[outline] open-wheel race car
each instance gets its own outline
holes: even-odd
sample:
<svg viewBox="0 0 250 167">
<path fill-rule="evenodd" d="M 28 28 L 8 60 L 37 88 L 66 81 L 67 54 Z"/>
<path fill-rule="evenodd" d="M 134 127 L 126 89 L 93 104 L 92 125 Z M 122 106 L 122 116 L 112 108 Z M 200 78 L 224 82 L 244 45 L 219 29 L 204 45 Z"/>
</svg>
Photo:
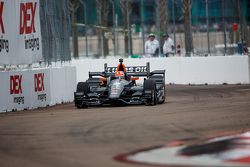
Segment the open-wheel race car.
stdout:
<svg viewBox="0 0 250 167">
<path fill-rule="evenodd" d="M 128 104 L 137 104 L 154 105 L 164 103 L 165 99 L 165 70 L 157 70 L 150 72 L 150 63 L 148 62 L 145 66 L 125 67 L 123 63 L 123 59 L 120 59 L 118 67 L 108 67 L 106 63 L 104 65 L 104 72 L 89 72 L 89 78 L 84 82 L 78 82 L 76 92 L 74 92 L 74 100 L 76 108 L 86 108 L 89 106 L 104 105 L 113 104 L 117 105 Z M 137 83 L 137 81 L 140 77 L 143 83 Z"/>
</svg>

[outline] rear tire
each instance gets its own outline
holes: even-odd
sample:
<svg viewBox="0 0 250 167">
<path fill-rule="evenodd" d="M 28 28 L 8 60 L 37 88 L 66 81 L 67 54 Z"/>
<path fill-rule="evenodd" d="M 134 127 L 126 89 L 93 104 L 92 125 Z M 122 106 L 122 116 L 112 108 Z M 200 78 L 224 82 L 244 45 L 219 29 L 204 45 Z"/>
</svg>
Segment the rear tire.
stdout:
<svg viewBox="0 0 250 167">
<path fill-rule="evenodd" d="M 149 80 L 145 80 L 144 83 L 144 94 L 146 98 L 145 99 L 145 105 L 156 105 L 157 103 L 156 85 L 154 80 L 148 79 Z"/>
<path fill-rule="evenodd" d="M 163 104 L 165 101 L 166 95 L 166 91 L 165 86 L 164 84 L 163 91 L 164 91 L 163 96 L 161 101 L 158 101 L 158 104 Z"/>
<path fill-rule="evenodd" d="M 157 92 L 159 93 L 158 98 L 159 96 L 158 100 L 158 104 L 162 104 L 166 101 L 165 100 L 166 95 L 165 97 L 166 92 L 164 91 L 166 91 L 165 82 L 165 78 L 161 75 L 154 75 L 149 78 L 155 80 L 157 86 L 158 85 L 162 85 L 162 87 L 160 88 L 156 88 L 158 89 Z"/>
<path fill-rule="evenodd" d="M 89 84 L 86 82 L 79 82 L 77 85 L 77 90 L 75 91 L 79 92 L 83 92 L 85 96 L 86 95 L 87 95 L 88 92 L 89 94 Z M 81 108 L 88 108 L 88 106 L 84 104 L 76 104 L 76 106 L 78 109 Z"/>
<path fill-rule="evenodd" d="M 77 85 L 77 90 L 75 91 L 80 92 L 84 92 L 85 96 L 89 91 L 89 86 L 87 82 L 79 82 Z"/>
</svg>

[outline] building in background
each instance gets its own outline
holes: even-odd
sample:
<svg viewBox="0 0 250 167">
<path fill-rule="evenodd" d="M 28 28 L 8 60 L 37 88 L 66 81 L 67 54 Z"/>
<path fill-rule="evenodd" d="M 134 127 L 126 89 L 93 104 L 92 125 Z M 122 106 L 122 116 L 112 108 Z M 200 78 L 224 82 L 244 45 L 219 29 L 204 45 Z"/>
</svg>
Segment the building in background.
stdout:
<svg viewBox="0 0 250 167">
<path fill-rule="evenodd" d="M 238 22 L 240 14 L 242 14 L 243 18 L 249 26 L 250 22 L 250 0 L 210 0 L 208 1 L 209 9 L 209 21 L 211 24 L 218 23 L 222 22 L 223 17 L 225 17 L 227 23 Z M 206 0 L 192 0 L 192 25 L 202 24 L 206 23 Z M 156 5 L 155 0 L 143 0 L 143 8 L 144 25 L 151 25 L 156 23 Z M 175 14 L 174 18 L 177 24 L 183 22 L 182 13 L 182 0 L 168 0 L 168 14 L 170 23 L 173 22 L 173 6 L 174 4 Z M 97 20 L 96 1 L 92 0 L 85 0 L 87 7 L 87 23 L 90 25 L 97 25 Z M 139 25 L 141 22 L 141 17 L 140 12 L 141 8 L 140 3 L 141 5 L 141 0 L 131 0 L 132 4 L 132 12 L 130 16 L 131 24 Z M 118 15 L 118 25 L 123 25 L 122 13 L 121 9 L 120 0 L 109 0 L 115 3 L 115 9 Z M 80 6 L 77 11 L 77 20 L 80 24 L 84 19 L 84 11 L 83 6 Z M 112 4 L 110 1 L 109 12 L 109 24 L 111 27 L 113 23 L 112 16 Z M 225 2 L 225 15 L 223 15 L 223 1 Z M 238 11 L 240 7 L 241 11 Z"/>
</svg>

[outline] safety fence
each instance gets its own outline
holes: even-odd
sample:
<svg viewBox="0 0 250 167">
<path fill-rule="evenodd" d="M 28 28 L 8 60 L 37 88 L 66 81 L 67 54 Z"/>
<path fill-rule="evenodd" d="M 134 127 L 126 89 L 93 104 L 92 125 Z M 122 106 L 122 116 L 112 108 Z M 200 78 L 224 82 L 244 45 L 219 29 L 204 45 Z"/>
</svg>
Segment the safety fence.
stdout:
<svg viewBox="0 0 250 167">
<path fill-rule="evenodd" d="M 246 54 L 250 54 L 250 34 L 249 11 L 250 2 L 246 0 L 239 1 L 237 0 L 189 0 L 185 1 L 179 0 L 171 0 L 167 1 L 161 0 L 153 1 L 139 0 L 130 0 L 129 9 L 124 10 L 124 1 L 120 0 L 104 0 L 108 6 L 108 10 L 105 10 L 107 17 L 107 25 L 105 26 L 98 22 L 98 16 L 94 17 L 89 11 L 94 11 L 98 9 L 100 3 L 91 2 L 92 6 L 86 9 L 82 8 L 78 9 L 80 19 L 79 23 L 85 23 L 77 27 L 78 31 L 78 35 L 79 56 L 96 58 L 112 56 L 128 57 L 128 55 L 144 55 L 144 45 L 149 33 L 154 33 L 159 42 L 163 45 L 163 40 L 161 35 L 167 32 L 175 43 L 175 56 L 189 56 L 186 53 L 187 47 L 187 43 L 192 43 L 191 56 L 218 56 L 223 55 Z M 189 38 L 184 35 L 190 28 Z M 184 8 L 190 17 L 186 18 L 184 10 Z M 104 36 L 100 36 L 99 31 L 104 31 Z M 83 1 L 86 5 L 90 4 L 90 1 Z M 108 41 L 108 45 L 104 45 L 103 42 Z M 185 24 L 185 20 L 189 22 L 188 26 Z M 83 15 L 88 19 L 83 20 Z M 125 20 L 129 18 L 131 23 Z M 71 46 L 72 51 L 75 46 Z M 131 49 L 130 54 L 128 49 Z M 131 29 L 131 36 L 129 33 Z"/>
<path fill-rule="evenodd" d="M 225 52 L 224 37 L 224 32 L 220 31 L 215 32 L 210 32 L 210 55 L 215 56 L 227 55 L 244 54 L 250 54 L 248 53 L 242 53 L 237 42 L 228 42 L 226 46 L 226 50 Z M 87 44 L 88 54 L 86 57 L 86 40 L 84 36 L 78 37 L 79 53 L 80 57 L 103 58 L 103 56 L 99 56 L 100 50 L 98 46 L 98 36 L 94 35 L 86 37 L 88 38 Z M 193 41 L 194 45 L 193 56 L 208 56 L 207 37 L 207 32 L 194 32 L 193 35 Z M 114 49 L 115 47 L 113 39 L 108 39 L 108 53 L 105 57 L 126 57 L 125 46 L 125 38 L 123 34 L 119 34 L 117 42 L 117 54 L 114 54 Z M 132 51 L 133 55 L 143 55 L 143 49 L 144 45 L 142 36 L 136 33 L 132 35 Z M 175 56 L 185 56 L 185 48 L 184 33 L 175 33 L 176 42 L 176 46 L 181 46 L 175 49 Z M 174 33 L 169 34 L 172 39 L 174 38 Z M 229 36 L 232 34 L 228 31 L 225 35 Z M 72 39 L 70 45 L 72 50 Z M 165 55 L 160 55 L 163 56 Z"/>
<path fill-rule="evenodd" d="M 69 1 L 67 0 L 40 0 L 40 11 L 41 29 L 42 41 L 43 49 L 42 47 L 43 55 L 43 61 L 48 64 L 51 64 L 51 62 L 62 61 L 67 61 L 71 60 L 69 44 L 69 39 L 71 31 L 70 13 L 69 8 Z"/>
</svg>

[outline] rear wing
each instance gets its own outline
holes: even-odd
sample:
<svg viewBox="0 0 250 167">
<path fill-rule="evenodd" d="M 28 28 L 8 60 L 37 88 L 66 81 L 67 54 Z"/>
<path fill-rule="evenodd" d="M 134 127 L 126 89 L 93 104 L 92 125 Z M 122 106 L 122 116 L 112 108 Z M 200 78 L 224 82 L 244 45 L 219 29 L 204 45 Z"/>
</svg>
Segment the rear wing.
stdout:
<svg viewBox="0 0 250 167">
<path fill-rule="evenodd" d="M 145 77 L 143 76 L 149 77 L 150 75 L 150 65 L 148 61 L 146 65 L 147 66 L 134 66 L 126 67 L 126 71 L 127 75 L 132 76 Z M 109 67 L 108 68 L 107 63 L 104 64 L 104 69 L 105 73 L 111 75 L 115 73 L 117 69 L 117 67 Z"/>
<path fill-rule="evenodd" d="M 134 66 L 126 67 L 126 72 L 128 76 L 139 77 L 147 77 L 147 78 L 151 76 L 158 75 L 163 75 L 165 79 L 165 70 L 155 70 L 151 72 L 150 71 L 150 63 L 148 62 L 147 61 L 146 66 Z M 117 67 L 108 67 L 106 62 L 104 65 L 104 72 L 89 72 L 89 77 L 92 78 L 93 76 L 97 76 L 108 77 L 114 75 L 117 69 Z"/>
</svg>

